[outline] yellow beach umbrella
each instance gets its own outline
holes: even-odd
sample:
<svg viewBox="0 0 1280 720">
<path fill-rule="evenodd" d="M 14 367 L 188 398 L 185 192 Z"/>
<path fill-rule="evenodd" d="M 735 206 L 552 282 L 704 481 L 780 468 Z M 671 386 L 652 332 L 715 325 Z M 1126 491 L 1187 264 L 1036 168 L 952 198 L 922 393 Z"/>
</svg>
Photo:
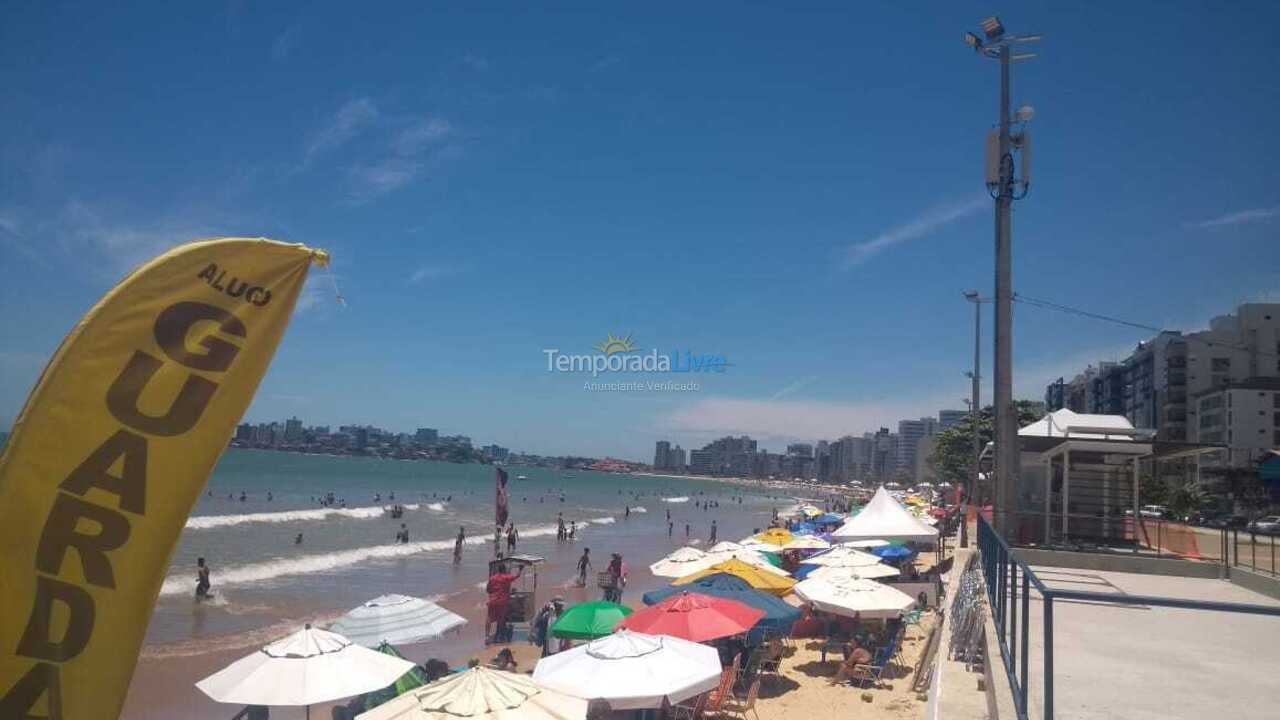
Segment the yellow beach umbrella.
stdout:
<svg viewBox="0 0 1280 720">
<path fill-rule="evenodd" d="M 792 587 L 796 584 L 796 580 L 763 570 L 736 559 L 730 559 L 699 572 L 674 580 L 672 585 L 686 585 L 715 574 L 729 574 L 741 579 L 757 590 L 781 597 L 790 593 Z"/>
<path fill-rule="evenodd" d="M 771 528 L 753 537 L 755 540 L 772 545 L 780 547 L 784 546 L 793 540 L 793 534 L 787 530 L 780 528 Z"/>
</svg>

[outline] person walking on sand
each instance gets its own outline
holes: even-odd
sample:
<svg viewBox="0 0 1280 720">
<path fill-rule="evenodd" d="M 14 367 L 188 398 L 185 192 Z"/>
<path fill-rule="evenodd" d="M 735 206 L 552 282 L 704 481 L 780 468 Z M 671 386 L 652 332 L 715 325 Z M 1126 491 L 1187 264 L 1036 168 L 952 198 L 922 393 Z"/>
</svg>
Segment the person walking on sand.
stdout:
<svg viewBox="0 0 1280 720">
<path fill-rule="evenodd" d="M 589 557 L 589 548 L 584 548 L 584 551 L 577 564 L 578 575 L 577 582 L 577 587 L 586 587 L 588 571 L 591 567 L 591 563 Z"/>
<path fill-rule="evenodd" d="M 454 564 L 459 564 L 461 560 L 463 546 L 465 539 L 465 531 L 463 526 L 460 526 L 456 537 L 453 555 Z"/>
<path fill-rule="evenodd" d="M 714 519 L 711 524 L 709 543 L 711 545 L 715 545 L 717 540 L 717 525 Z"/>
<path fill-rule="evenodd" d="M 210 569 L 202 556 L 197 559 L 197 585 L 195 591 L 195 597 L 197 601 L 208 599 L 210 595 L 211 582 L 210 581 Z"/>
</svg>

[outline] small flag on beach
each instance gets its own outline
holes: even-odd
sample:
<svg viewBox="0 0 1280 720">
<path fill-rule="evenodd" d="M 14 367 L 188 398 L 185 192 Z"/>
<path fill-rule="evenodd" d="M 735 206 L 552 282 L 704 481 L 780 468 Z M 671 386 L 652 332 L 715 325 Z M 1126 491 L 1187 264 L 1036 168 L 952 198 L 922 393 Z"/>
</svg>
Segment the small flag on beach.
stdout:
<svg viewBox="0 0 1280 720">
<path fill-rule="evenodd" d="M 499 467 L 496 472 L 495 515 L 495 524 L 500 527 L 506 525 L 508 518 L 508 500 L 507 489 L 508 473 Z"/>
</svg>

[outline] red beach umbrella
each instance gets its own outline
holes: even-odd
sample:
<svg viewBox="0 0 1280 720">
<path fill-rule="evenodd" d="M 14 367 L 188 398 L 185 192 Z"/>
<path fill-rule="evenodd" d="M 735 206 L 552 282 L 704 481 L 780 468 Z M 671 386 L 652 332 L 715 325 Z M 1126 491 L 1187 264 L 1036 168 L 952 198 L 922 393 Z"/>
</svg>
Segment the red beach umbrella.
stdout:
<svg viewBox="0 0 1280 720">
<path fill-rule="evenodd" d="M 763 611 L 733 600 L 694 593 L 685 592 L 650 607 L 633 613 L 617 627 L 653 635 L 667 635 L 697 642 L 702 642 L 747 632 L 767 614 Z"/>
</svg>

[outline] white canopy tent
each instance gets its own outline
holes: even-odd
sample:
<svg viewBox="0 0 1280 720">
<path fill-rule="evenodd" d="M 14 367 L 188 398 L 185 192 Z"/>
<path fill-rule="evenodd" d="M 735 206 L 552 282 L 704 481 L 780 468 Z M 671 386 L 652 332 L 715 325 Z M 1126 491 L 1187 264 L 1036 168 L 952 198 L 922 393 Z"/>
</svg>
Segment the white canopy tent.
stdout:
<svg viewBox="0 0 1280 720">
<path fill-rule="evenodd" d="M 938 530 L 922 522 L 891 496 L 885 488 L 881 487 L 861 512 L 832 533 L 832 540 L 837 543 L 872 539 L 907 542 L 936 543 L 939 535 Z"/>
</svg>

